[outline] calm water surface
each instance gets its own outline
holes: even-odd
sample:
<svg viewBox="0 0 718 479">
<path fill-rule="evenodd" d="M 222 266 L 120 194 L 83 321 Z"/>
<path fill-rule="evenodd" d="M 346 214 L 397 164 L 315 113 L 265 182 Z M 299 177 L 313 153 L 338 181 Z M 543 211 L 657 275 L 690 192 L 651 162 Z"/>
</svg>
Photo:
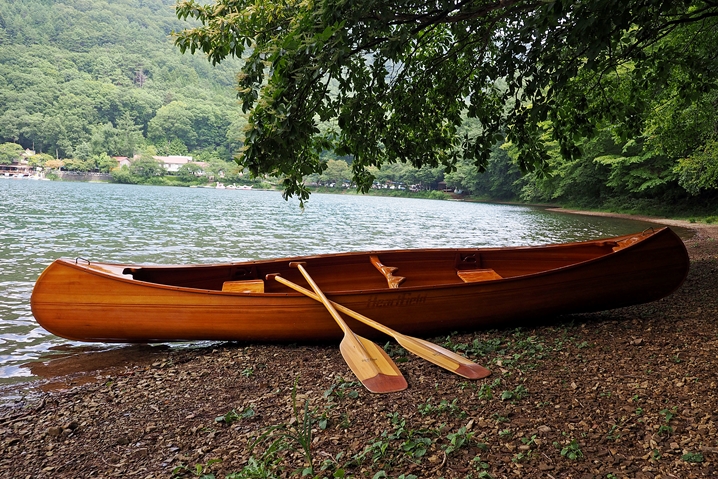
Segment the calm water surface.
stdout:
<svg viewBox="0 0 718 479">
<path fill-rule="evenodd" d="M 346 195 L 313 195 L 303 213 L 295 201 L 284 202 L 279 192 L 205 189 L 1 179 L 0 184 L 0 382 L 11 382 L 32 376 L 24 365 L 49 355 L 54 349 L 71 350 L 81 345 L 54 336 L 37 325 L 32 317 L 29 301 L 34 282 L 45 267 L 58 257 L 81 257 L 97 261 L 164 264 L 221 262 L 372 249 L 528 245 L 582 240 L 638 231 L 649 225 L 632 221 L 551 213 L 537 208 L 518 206 Z M 118 346 L 95 345 L 101 350 Z"/>
</svg>

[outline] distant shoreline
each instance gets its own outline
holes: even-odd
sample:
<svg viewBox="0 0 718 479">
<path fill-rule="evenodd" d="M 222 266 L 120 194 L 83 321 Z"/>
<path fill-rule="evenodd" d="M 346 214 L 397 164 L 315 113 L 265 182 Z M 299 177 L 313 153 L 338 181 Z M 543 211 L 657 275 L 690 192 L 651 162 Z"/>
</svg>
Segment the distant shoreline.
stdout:
<svg viewBox="0 0 718 479">
<path fill-rule="evenodd" d="M 360 193 L 351 188 L 310 187 L 310 194 L 358 195 L 384 197 L 424 199 L 523 206 L 541 208 L 552 212 L 624 219 L 647 222 L 696 230 L 701 229 L 718 229 L 718 224 L 707 223 L 640 214 L 633 214 L 565 208 L 555 204 L 525 203 L 518 201 L 505 201 L 483 198 L 465 197 L 437 190 L 424 190 L 417 192 L 411 192 L 407 190 L 373 189 L 365 193 Z M 65 172 L 55 181 L 66 182 L 80 182 L 114 184 L 124 184 L 111 181 L 109 174 Z M 211 182 L 206 185 L 181 185 L 177 184 L 157 185 L 142 183 L 136 185 L 208 188 L 209 189 L 215 188 Z M 257 185 L 251 185 L 254 191 L 282 191 L 277 188 L 262 188 Z M 4 179 L 19 179 L 1 176 Z M 25 179 L 37 179 L 35 178 L 21 178 Z M 697 213 L 698 217 L 703 216 Z"/>
<path fill-rule="evenodd" d="M 626 214 L 620 213 L 566 209 L 559 207 L 550 207 L 545 210 L 560 213 L 574 214 L 588 216 L 594 216 L 616 218 L 641 221 L 664 225 L 684 228 L 696 231 L 706 232 L 709 237 L 718 238 L 718 225 L 698 222 L 693 222 L 685 220 L 665 218 L 656 216 Z"/>
</svg>

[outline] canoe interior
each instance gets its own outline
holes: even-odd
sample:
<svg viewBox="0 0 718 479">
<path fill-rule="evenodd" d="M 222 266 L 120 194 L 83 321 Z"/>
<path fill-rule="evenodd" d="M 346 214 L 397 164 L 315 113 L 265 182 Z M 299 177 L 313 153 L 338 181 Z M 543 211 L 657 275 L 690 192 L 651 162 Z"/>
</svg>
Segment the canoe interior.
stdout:
<svg viewBox="0 0 718 479">
<path fill-rule="evenodd" d="M 301 258 L 311 275 L 326 292 L 337 292 L 379 290 L 388 288 L 386 277 L 370 262 L 370 255 L 376 255 L 384 265 L 397 268 L 394 274 L 406 278 L 401 284 L 400 289 L 459 284 L 464 282 L 457 272 L 476 270 L 492 270 L 501 279 L 530 275 L 577 264 L 610 254 L 621 247 L 620 241 L 629 240 L 636 236 L 629 236 L 609 240 L 538 247 L 524 247 L 505 249 L 443 249 L 390 251 L 342 254 Z M 206 290 L 221 291 L 226 281 L 264 280 L 267 274 L 277 273 L 295 283 L 306 284 L 300 273 L 288 265 L 293 258 L 220 265 L 158 266 L 127 267 L 122 269 L 122 276 L 138 281 L 177 287 Z M 288 293 L 288 288 L 274 281 L 266 281 L 264 288 L 264 293 Z"/>
</svg>

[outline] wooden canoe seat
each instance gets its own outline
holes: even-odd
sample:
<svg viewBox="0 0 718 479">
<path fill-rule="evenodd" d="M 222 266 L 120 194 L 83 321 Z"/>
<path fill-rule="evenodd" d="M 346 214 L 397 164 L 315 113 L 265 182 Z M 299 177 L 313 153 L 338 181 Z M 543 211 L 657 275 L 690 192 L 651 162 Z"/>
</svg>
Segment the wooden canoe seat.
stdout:
<svg viewBox="0 0 718 479">
<path fill-rule="evenodd" d="M 612 247 L 613 251 L 618 251 L 622 249 L 632 245 L 638 242 L 641 238 L 637 236 L 633 236 L 635 237 L 627 238 L 627 239 L 616 242 L 616 246 Z"/>
<path fill-rule="evenodd" d="M 370 255 L 370 262 L 386 277 L 389 288 L 396 289 L 407 278 L 399 276 L 394 276 L 393 272 L 397 270 L 397 267 L 392 267 L 383 265 L 377 255 Z"/>
<path fill-rule="evenodd" d="M 223 284 L 222 291 L 225 292 L 256 293 L 264 293 L 264 281 L 260 279 L 254 280 L 226 281 Z"/>
<path fill-rule="evenodd" d="M 458 276 L 466 283 L 478 282 L 498 279 L 502 279 L 502 277 L 492 269 L 475 269 L 471 270 L 461 270 L 457 271 Z"/>
</svg>

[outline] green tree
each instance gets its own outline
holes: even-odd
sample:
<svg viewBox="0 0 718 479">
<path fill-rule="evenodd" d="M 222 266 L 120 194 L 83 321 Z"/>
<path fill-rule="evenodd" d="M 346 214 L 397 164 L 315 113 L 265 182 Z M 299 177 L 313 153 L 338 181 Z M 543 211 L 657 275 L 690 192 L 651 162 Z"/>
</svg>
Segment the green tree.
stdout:
<svg viewBox="0 0 718 479">
<path fill-rule="evenodd" d="M 24 109 L 21 111 L 12 111 L 6 110 L 0 117 L 0 138 L 12 140 L 12 142 L 17 142 L 20 138 L 20 128 L 18 120 L 18 117 L 23 117 L 27 115 L 27 113 Z"/>
<path fill-rule="evenodd" d="M 98 171 L 105 173 L 110 172 L 118 167 L 118 161 L 106 154 L 101 154 L 93 157 L 94 164 Z"/>
<path fill-rule="evenodd" d="M 392 163 L 381 165 L 381 168 L 372 167 L 369 170 L 378 182 L 384 184 L 388 182 L 397 182 L 412 183 L 416 173 L 415 168 L 409 165 L 402 163 Z"/>
<path fill-rule="evenodd" d="M 8 165 L 20 159 L 22 154 L 23 154 L 24 150 L 21 146 L 15 143 L 4 143 L 0 145 L 0 164 L 4 164 Z"/>
<path fill-rule="evenodd" d="M 351 178 L 351 170 L 345 161 L 329 159 L 327 162 L 327 167 L 320 176 L 320 179 L 325 182 L 339 183 L 340 184 L 344 181 L 349 181 Z"/>
<path fill-rule="evenodd" d="M 201 166 L 194 162 L 190 162 L 183 165 L 178 169 L 177 176 L 182 180 L 188 182 L 196 180 L 199 174 L 202 170 Z"/>
<path fill-rule="evenodd" d="M 135 184 L 138 182 L 136 177 L 132 174 L 129 167 L 124 165 L 120 168 L 114 168 L 111 172 L 112 181 L 118 183 L 131 184 Z"/>
<path fill-rule="evenodd" d="M 680 96 L 688 101 L 699 93 L 716 89 L 715 58 L 692 45 L 706 43 L 718 30 L 718 5 L 710 1 L 624 0 L 599 0 L 420 2 L 370 0 L 279 3 L 268 0 L 215 0 L 214 4 L 185 0 L 176 7 L 179 18 L 196 18 L 203 25 L 180 32 L 175 39 L 182 52 L 204 51 L 214 64 L 233 56 L 245 59 L 239 82 L 239 96 L 248 115 L 248 128 L 239 162 L 255 175 L 268 174 L 285 176 L 285 195 L 308 196 L 301 179 L 325 168 L 318 155 L 326 149 L 353 156 L 352 169 L 355 182 L 365 191 L 374 181 L 368 167 L 396 161 L 451 170 L 464 158 L 481 170 L 486 169 L 492 146 L 504 136 L 516 146 L 518 167 L 542 170 L 549 162 L 548 150 L 554 142 L 562 158 L 578 157 L 583 137 L 594 136 L 606 120 L 625 138 L 640 132 L 648 106 L 645 99 L 667 87 L 673 67 L 678 66 L 687 74 Z M 624 95 L 610 95 L 615 71 L 631 77 Z M 465 117 L 479 120 L 482 130 L 472 135 L 458 132 Z M 322 134 L 318 122 L 336 120 L 336 130 Z M 660 44 L 660 40 L 671 35 L 681 36 L 688 43 Z M 551 120 L 550 138 L 545 138 L 543 122 Z"/>
<path fill-rule="evenodd" d="M 680 160 L 675 170 L 678 175 L 680 184 L 691 194 L 698 194 L 701 189 L 714 189 L 718 188 L 718 140 L 711 139 L 701 150 L 693 152 L 691 156 Z"/>
<path fill-rule="evenodd" d="M 201 101 L 203 102 L 193 102 L 190 106 L 193 121 L 192 128 L 196 135 L 196 143 L 186 145 L 199 149 L 222 145 L 226 143 L 227 131 L 231 123 L 230 115 L 223 110 L 214 105 L 209 102 Z"/>
<path fill-rule="evenodd" d="M 196 116 L 191 128 L 175 134 L 188 148 L 230 148 L 226 134 L 230 119 L 237 115 L 234 81 L 237 63 L 232 61 L 215 69 L 201 59 L 183 55 L 167 41 L 167 34 L 188 25 L 177 19 L 172 9 L 173 0 L 137 0 L 48 2 L 41 0 L 14 1 L 0 0 L 2 41 L 0 45 L 0 143 L 10 141 L 55 156 L 86 160 L 94 155 L 105 153 L 130 157 L 144 146 L 148 125 L 161 107 L 175 101 L 183 102 Z M 185 137 L 192 129 L 198 133 L 189 141 Z M 165 131 L 166 141 L 173 141 L 173 132 Z M 95 147 L 90 153 L 82 147 L 84 143 Z"/>
<path fill-rule="evenodd" d="M 43 153 L 39 153 L 28 157 L 28 165 L 34 168 L 41 167 L 46 167 L 48 161 L 57 161 L 50 155 Z"/>
<path fill-rule="evenodd" d="M 116 138 L 116 151 L 110 152 L 119 156 L 124 156 L 132 158 L 136 152 L 143 139 L 140 126 L 135 124 L 134 120 L 129 112 L 125 112 L 117 121 L 116 128 L 117 133 Z"/>
<path fill-rule="evenodd" d="M 215 179 L 227 177 L 229 175 L 235 170 L 237 169 L 235 164 L 225 161 L 215 155 L 210 155 L 205 159 L 200 160 L 208 164 L 205 169 L 207 176 Z"/>
<path fill-rule="evenodd" d="M 95 126 L 89 143 L 91 155 L 112 154 L 119 155 L 120 147 L 120 134 L 110 122 L 108 122 L 103 124 Z"/>
<path fill-rule="evenodd" d="M 142 156 L 142 157 L 135 159 L 129 167 L 129 173 L 134 176 L 141 178 L 147 179 L 159 176 L 164 176 L 165 171 L 161 164 L 158 161 L 151 157 Z"/>
<path fill-rule="evenodd" d="M 445 176 L 445 181 L 451 186 L 458 186 L 463 190 L 477 196 L 484 196 L 495 199 L 508 200 L 518 200 L 520 195 L 522 176 L 520 170 L 504 148 L 497 144 L 493 149 L 485 172 L 480 174 L 474 165 L 464 160 L 457 166 L 458 182 L 453 172 Z"/>
<path fill-rule="evenodd" d="M 86 160 L 90 159 L 92 156 L 92 149 L 91 145 L 87 142 L 83 142 L 75 146 L 74 151 L 74 156 L 79 159 Z"/>
<path fill-rule="evenodd" d="M 181 156 L 189 154 L 189 150 L 183 141 L 175 137 L 170 143 L 166 145 L 166 151 L 168 155 L 177 155 Z"/>
<path fill-rule="evenodd" d="M 94 160 L 88 160 L 84 161 L 79 159 L 65 159 L 63 169 L 69 171 L 86 172 L 91 171 L 95 169 L 95 164 Z"/>
<path fill-rule="evenodd" d="M 186 103 L 179 101 L 173 101 L 167 105 L 163 106 L 157 111 L 155 117 L 148 123 L 148 138 L 157 144 L 170 144 L 174 140 L 179 140 L 185 145 L 194 144 L 197 137 L 196 133 L 193 128 L 193 123 L 194 117 Z"/>
</svg>

